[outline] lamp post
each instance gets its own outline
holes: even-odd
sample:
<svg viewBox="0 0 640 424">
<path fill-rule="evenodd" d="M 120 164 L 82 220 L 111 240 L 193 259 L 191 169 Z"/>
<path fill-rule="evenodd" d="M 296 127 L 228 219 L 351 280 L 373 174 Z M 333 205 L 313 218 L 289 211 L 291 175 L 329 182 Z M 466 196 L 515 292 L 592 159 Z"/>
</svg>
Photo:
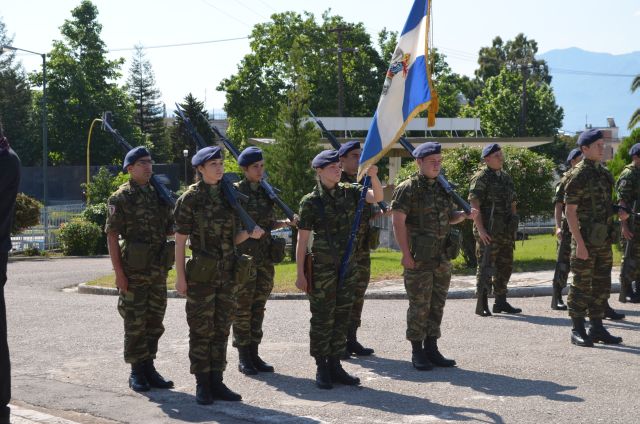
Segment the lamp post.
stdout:
<svg viewBox="0 0 640 424">
<path fill-rule="evenodd" d="M 47 127 L 47 106 L 46 87 L 47 83 L 46 62 L 46 54 L 36 52 L 7 45 L 0 45 L 0 55 L 6 50 L 17 51 L 21 51 L 41 56 L 42 60 L 43 74 L 42 114 L 42 141 L 43 145 L 42 160 L 43 188 L 44 225 L 44 250 L 46 250 L 48 245 L 49 232 L 48 223 L 48 213 L 47 209 L 48 201 L 48 188 L 47 173 L 48 151 L 47 136 L 48 132 Z"/>
<path fill-rule="evenodd" d="M 187 160 L 189 152 L 187 149 L 184 149 L 183 151 L 184 163 L 184 178 L 185 186 L 188 185 L 187 178 Z"/>
</svg>

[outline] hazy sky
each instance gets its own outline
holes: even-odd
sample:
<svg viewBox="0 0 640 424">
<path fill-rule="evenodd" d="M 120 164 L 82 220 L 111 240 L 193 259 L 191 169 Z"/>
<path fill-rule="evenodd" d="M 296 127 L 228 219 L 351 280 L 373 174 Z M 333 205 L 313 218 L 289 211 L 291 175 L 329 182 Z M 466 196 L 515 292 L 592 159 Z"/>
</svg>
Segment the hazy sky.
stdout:
<svg viewBox="0 0 640 424">
<path fill-rule="evenodd" d="M 476 67 L 477 53 L 480 47 L 489 45 L 496 35 L 509 39 L 522 32 L 539 43 L 539 53 L 553 49 L 576 47 L 592 51 L 620 54 L 640 50 L 640 0 L 613 0 L 607 3 L 594 0 L 543 0 L 531 1 L 509 0 L 433 0 L 434 45 L 447 55 L 448 62 L 455 72 L 471 75 Z M 290 10 L 313 12 L 317 18 L 327 9 L 351 22 L 363 22 L 375 42 L 378 31 L 385 27 L 390 30 L 401 31 L 413 0 L 314 0 L 93 0 L 99 10 L 99 21 L 103 26 L 102 37 L 109 49 L 111 58 L 122 57 L 129 60 L 132 54 L 131 48 L 139 43 L 146 47 L 246 37 L 255 23 L 267 21 L 272 13 Z M 146 53 L 152 64 L 158 86 L 169 108 L 190 92 L 202 100 L 206 99 L 207 109 L 221 109 L 224 103 L 224 94 L 214 90 L 221 80 L 235 72 L 242 57 L 249 52 L 248 39 L 164 48 L 149 48 Z M 61 38 L 59 28 L 80 0 L 5 0 L 0 7 L 0 13 L 10 35 L 14 35 L 14 46 L 39 52 L 50 51 L 52 40 Z M 32 55 L 19 55 L 24 67 L 29 71 L 41 66 L 41 59 Z M 123 68 L 124 77 L 128 72 L 128 61 Z M 573 69 L 584 70 L 577 62 Z"/>
</svg>

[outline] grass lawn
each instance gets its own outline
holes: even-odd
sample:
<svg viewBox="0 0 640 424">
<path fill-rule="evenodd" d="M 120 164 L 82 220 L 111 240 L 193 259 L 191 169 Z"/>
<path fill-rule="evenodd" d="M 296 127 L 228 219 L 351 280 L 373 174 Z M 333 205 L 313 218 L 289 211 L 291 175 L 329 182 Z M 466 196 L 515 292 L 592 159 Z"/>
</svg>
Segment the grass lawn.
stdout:
<svg viewBox="0 0 640 424">
<path fill-rule="evenodd" d="M 554 268 L 556 260 L 556 247 L 555 238 L 551 235 L 545 234 L 543 235 L 534 235 L 524 242 L 520 241 L 516 242 L 514 269 L 514 272 L 549 270 Z M 402 268 L 400 264 L 401 253 L 388 249 L 378 249 L 372 253 L 371 270 L 371 281 L 377 281 L 401 278 Z M 296 292 L 295 283 L 296 272 L 295 263 L 288 261 L 276 265 L 274 292 Z M 460 275 L 471 275 L 475 274 L 475 269 L 467 268 L 461 255 L 453 263 L 453 273 Z M 115 287 L 115 279 L 113 274 L 88 282 L 88 284 L 106 287 Z M 169 289 L 174 289 L 176 274 L 174 268 L 169 273 L 167 284 Z M 614 248 L 614 265 L 620 265 L 621 254 L 620 249 Z"/>
</svg>

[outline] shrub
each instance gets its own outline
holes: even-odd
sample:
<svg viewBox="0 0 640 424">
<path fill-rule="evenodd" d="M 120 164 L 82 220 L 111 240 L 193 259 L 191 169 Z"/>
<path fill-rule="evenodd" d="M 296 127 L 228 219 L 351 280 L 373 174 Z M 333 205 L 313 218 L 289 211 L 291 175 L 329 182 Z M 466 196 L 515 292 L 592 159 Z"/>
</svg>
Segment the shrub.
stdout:
<svg viewBox="0 0 640 424">
<path fill-rule="evenodd" d="M 107 207 L 106 203 L 101 203 L 95 204 L 88 205 L 81 215 L 84 220 L 96 224 L 101 231 L 101 236 L 98 241 L 96 254 L 104 254 L 108 253 L 106 233 L 103 231 L 106 223 L 107 213 Z"/>
<path fill-rule="evenodd" d="M 102 232 L 98 225 L 80 218 L 75 218 L 69 222 L 62 225 L 59 231 L 59 236 L 64 254 L 70 256 L 87 256 L 97 254 L 98 250 L 98 243 L 102 235 Z"/>
<path fill-rule="evenodd" d="M 36 200 L 22 193 L 18 193 L 16 200 L 15 218 L 12 225 L 11 233 L 14 235 L 18 234 L 25 229 L 37 225 L 40 219 L 40 211 L 42 204 Z"/>
<path fill-rule="evenodd" d="M 81 184 L 86 193 L 88 203 L 93 204 L 106 203 L 109 197 L 120 185 L 129 180 L 129 174 L 121 172 L 114 176 L 106 167 L 101 167 L 98 172 L 91 178 L 91 182 L 88 186 L 86 183 Z"/>
</svg>

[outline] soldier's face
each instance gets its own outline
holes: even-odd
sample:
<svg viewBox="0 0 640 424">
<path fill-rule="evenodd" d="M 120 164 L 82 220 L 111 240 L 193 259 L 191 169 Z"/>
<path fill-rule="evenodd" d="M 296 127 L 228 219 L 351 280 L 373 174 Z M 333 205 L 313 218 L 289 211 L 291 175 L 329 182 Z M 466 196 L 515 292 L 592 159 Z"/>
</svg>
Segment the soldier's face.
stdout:
<svg viewBox="0 0 640 424">
<path fill-rule="evenodd" d="M 604 152 L 604 139 L 600 139 L 595 142 L 589 145 L 590 146 L 585 146 L 581 147 L 583 154 L 584 158 L 597 162 L 602 161 Z"/>
<path fill-rule="evenodd" d="M 353 175 L 357 173 L 359 163 L 359 159 L 361 155 L 361 149 L 355 149 L 340 158 L 340 162 L 342 166 L 342 170 L 349 175 Z"/>
<path fill-rule="evenodd" d="M 208 184 L 216 184 L 222 179 L 224 172 L 224 164 L 222 159 L 213 159 L 206 162 L 202 165 L 198 166 L 198 169 L 202 175 L 204 181 Z"/>
<path fill-rule="evenodd" d="M 128 166 L 128 171 L 131 177 L 136 183 L 141 184 L 147 184 L 153 173 L 152 168 L 153 162 L 150 156 L 146 156 L 139 159 L 132 165 Z"/>
<path fill-rule="evenodd" d="M 442 155 L 440 154 L 433 154 L 423 158 L 416 159 L 420 172 L 428 178 L 432 179 L 437 177 L 441 173 Z"/>
<path fill-rule="evenodd" d="M 321 181 L 325 186 L 332 187 L 340 181 L 341 175 L 342 170 L 339 163 L 335 162 L 328 165 L 323 168 L 317 168 L 317 172 L 319 176 Z"/>
<path fill-rule="evenodd" d="M 264 172 L 264 160 L 262 160 L 251 164 L 247 167 L 243 167 L 244 172 L 247 179 L 252 182 L 259 182 L 263 178 Z"/>
<path fill-rule="evenodd" d="M 488 167 L 494 170 L 498 170 L 502 169 L 504 161 L 504 157 L 503 152 L 500 150 L 486 156 L 484 159 Z"/>
</svg>

